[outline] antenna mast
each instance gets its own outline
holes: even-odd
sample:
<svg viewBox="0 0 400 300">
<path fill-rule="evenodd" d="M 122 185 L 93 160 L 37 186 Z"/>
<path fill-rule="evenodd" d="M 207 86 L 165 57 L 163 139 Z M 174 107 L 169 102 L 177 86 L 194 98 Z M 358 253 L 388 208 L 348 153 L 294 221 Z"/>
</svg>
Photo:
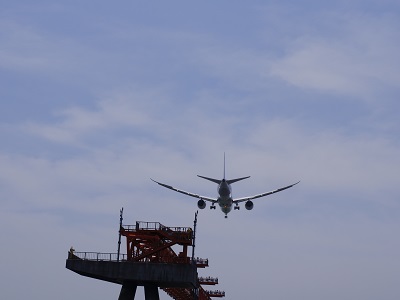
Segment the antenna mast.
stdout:
<svg viewBox="0 0 400 300">
<path fill-rule="evenodd" d="M 195 250 L 195 245 L 196 235 L 197 219 L 198 211 L 196 211 L 195 215 L 193 231 L 193 237 L 192 254 L 192 262 L 194 262 Z"/>
<path fill-rule="evenodd" d="M 120 211 L 120 227 L 119 232 L 118 247 L 117 258 L 117 262 L 119 262 L 120 253 L 121 239 L 121 233 L 123 217 L 123 206 Z"/>
</svg>

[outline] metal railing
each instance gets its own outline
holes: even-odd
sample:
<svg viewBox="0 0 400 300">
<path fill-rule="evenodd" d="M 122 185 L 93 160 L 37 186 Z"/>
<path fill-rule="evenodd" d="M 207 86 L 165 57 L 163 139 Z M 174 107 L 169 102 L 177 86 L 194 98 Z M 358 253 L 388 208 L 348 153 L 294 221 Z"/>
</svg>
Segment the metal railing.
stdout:
<svg viewBox="0 0 400 300">
<path fill-rule="evenodd" d="M 127 255 L 125 254 L 120 254 L 118 259 L 118 254 L 116 253 L 109 253 L 89 252 L 80 252 L 72 251 L 74 252 L 69 251 L 69 258 L 76 258 L 84 260 L 99 261 L 123 261 L 127 259 Z"/>
<path fill-rule="evenodd" d="M 164 231 L 183 232 L 190 232 L 193 230 L 189 227 L 168 227 L 158 222 L 153 222 L 137 221 L 135 225 L 122 225 L 122 227 L 126 230 L 130 231 L 139 230 L 160 230 Z"/>
<path fill-rule="evenodd" d="M 77 259 L 95 261 L 127 261 L 127 254 L 120 254 L 118 259 L 118 253 L 111 253 L 89 252 L 79 252 L 70 250 L 68 253 L 68 259 Z M 167 256 L 161 256 L 157 262 L 164 263 L 185 263 L 204 264 L 208 265 L 208 259 L 197 258 L 192 261 L 189 257 Z M 146 259 L 143 261 L 151 262 L 155 262 L 150 259 Z"/>
<path fill-rule="evenodd" d="M 211 297 L 225 297 L 225 293 L 224 291 L 216 290 L 212 291 L 208 290 L 206 290 L 206 293 Z"/>
<path fill-rule="evenodd" d="M 218 284 L 218 278 L 210 277 L 199 277 L 198 279 L 200 283 L 207 284 Z"/>
<path fill-rule="evenodd" d="M 198 258 L 199 257 L 195 258 L 192 261 L 197 265 L 204 265 L 208 266 L 208 259 Z"/>
</svg>

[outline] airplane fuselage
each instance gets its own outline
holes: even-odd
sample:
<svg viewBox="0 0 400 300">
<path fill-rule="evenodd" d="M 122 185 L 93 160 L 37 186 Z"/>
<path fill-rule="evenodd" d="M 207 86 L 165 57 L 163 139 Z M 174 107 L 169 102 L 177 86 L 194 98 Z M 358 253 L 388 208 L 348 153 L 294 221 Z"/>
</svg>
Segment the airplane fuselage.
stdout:
<svg viewBox="0 0 400 300">
<path fill-rule="evenodd" d="M 219 185 L 218 188 L 218 192 L 219 196 L 217 200 L 217 202 L 220 207 L 220 208 L 225 215 L 227 215 L 232 209 L 233 200 L 231 196 L 231 186 L 227 183 L 225 179 L 223 179 Z"/>
</svg>

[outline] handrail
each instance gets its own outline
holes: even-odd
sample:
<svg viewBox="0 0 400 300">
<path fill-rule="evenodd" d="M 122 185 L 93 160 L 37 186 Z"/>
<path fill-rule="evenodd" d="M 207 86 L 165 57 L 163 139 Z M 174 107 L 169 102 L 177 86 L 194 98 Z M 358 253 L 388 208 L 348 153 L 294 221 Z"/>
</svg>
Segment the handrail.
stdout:
<svg viewBox="0 0 400 300">
<path fill-rule="evenodd" d="M 208 267 L 208 258 L 206 259 L 200 258 L 196 257 L 198 258 L 194 258 L 193 260 L 195 264 L 202 265 L 207 265 Z"/>
<path fill-rule="evenodd" d="M 120 254 L 120 255 L 119 259 L 117 253 L 109 253 L 89 252 L 83 252 L 69 251 L 69 257 L 76 258 L 84 260 L 97 261 L 122 261 L 127 259 L 127 255 L 125 254 Z"/>
<path fill-rule="evenodd" d="M 78 252 L 69 250 L 68 255 L 68 259 L 77 259 L 93 261 L 116 261 L 114 262 L 123 261 L 127 261 L 127 254 L 121 254 L 118 260 L 118 253 L 111 253 L 89 252 Z M 189 264 L 193 262 L 189 257 L 183 258 L 176 256 L 171 256 L 162 256 L 158 262 L 163 263 L 167 262 L 172 263 L 184 263 Z M 208 264 L 208 259 L 203 259 L 197 258 L 194 262 L 196 264 L 200 263 L 204 263 Z"/>
<path fill-rule="evenodd" d="M 210 277 L 200 277 L 198 278 L 199 282 L 207 283 L 218 284 L 218 278 Z"/>
<path fill-rule="evenodd" d="M 127 225 L 123 224 L 122 227 L 126 230 L 130 231 L 145 230 L 161 230 L 165 231 L 184 232 L 189 232 L 193 230 L 189 227 L 168 227 L 158 222 L 137 221 L 135 225 Z"/>
<path fill-rule="evenodd" d="M 216 290 L 212 291 L 210 290 L 206 290 L 206 293 L 211 297 L 225 297 L 225 293 L 224 291 Z"/>
</svg>

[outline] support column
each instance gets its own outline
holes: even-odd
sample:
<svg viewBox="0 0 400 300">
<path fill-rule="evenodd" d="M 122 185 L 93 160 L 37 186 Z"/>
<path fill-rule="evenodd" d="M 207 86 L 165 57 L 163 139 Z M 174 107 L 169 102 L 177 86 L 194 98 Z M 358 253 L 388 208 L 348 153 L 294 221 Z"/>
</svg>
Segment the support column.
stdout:
<svg viewBox="0 0 400 300">
<path fill-rule="evenodd" d="M 154 285 L 146 285 L 144 286 L 145 296 L 145 300 L 160 300 L 159 295 L 159 293 L 158 286 Z"/>
<path fill-rule="evenodd" d="M 135 297 L 137 287 L 138 286 L 132 283 L 124 283 L 122 286 L 118 300 L 133 300 Z"/>
</svg>

